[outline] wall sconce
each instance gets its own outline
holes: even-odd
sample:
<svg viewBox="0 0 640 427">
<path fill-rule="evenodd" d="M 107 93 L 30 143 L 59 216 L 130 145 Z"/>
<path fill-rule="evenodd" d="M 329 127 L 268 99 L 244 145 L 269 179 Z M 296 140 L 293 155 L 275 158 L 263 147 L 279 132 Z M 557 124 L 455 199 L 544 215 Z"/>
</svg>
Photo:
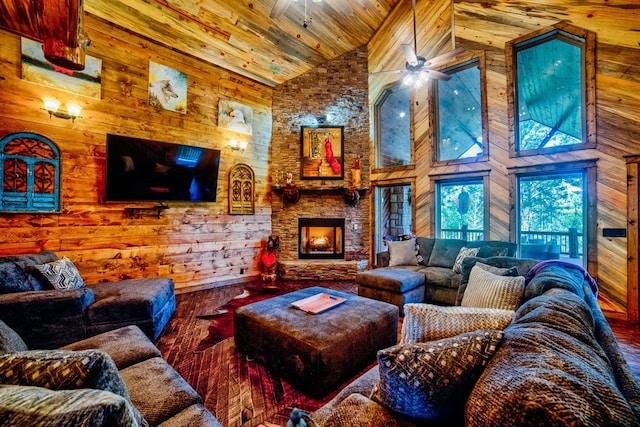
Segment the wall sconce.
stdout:
<svg viewBox="0 0 640 427">
<path fill-rule="evenodd" d="M 240 141 L 237 140 L 237 139 L 233 139 L 229 141 L 228 145 L 232 150 L 237 151 L 244 152 L 248 144 L 248 142 L 244 140 Z"/>
<path fill-rule="evenodd" d="M 63 105 L 57 100 L 48 98 L 43 100 L 45 106 L 43 109 L 48 112 L 50 117 L 54 116 L 59 118 L 66 119 L 66 120 L 71 119 L 73 123 L 76 118 L 82 117 L 80 115 L 81 107 L 75 104 L 69 104 Z"/>
</svg>

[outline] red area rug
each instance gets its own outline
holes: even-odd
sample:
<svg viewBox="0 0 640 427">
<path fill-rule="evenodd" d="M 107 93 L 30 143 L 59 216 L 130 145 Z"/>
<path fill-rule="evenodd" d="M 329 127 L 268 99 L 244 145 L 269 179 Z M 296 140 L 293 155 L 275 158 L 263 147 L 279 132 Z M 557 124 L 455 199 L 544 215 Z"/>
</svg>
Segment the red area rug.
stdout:
<svg viewBox="0 0 640 427">
<path fill-rule="evenodd" d="M 258 287 L 257 286 L 245 288 L 241 294 L 236 296 L 227 303 L 217 309 L 215 313 L 199 315 L 196 315 L 196 318 L 209 321 L 210 323 L 207 337 L 203 338 L 197 346 L 193 353 L 200 353 L 212 347 L 225 339 L 233 337 L 234 333 L 234 313 L 240 307 L 280 295 L 288 292 L 291 290 L 280 287 L 267 285 Z"/>
</svg>

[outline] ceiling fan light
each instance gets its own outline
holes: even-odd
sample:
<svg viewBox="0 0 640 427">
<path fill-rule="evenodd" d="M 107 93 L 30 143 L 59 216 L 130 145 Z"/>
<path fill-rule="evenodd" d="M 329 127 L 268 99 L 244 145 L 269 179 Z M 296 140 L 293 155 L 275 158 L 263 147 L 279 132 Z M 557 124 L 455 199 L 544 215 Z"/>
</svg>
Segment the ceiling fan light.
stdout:
<svg viewBox="0 0 640 427">
<path fill-rule="evenodd" d="M 422 82 L 422 83 L 426 82 L 429 78 L 429 74 L 426 71 L 422 70 L 418 73 L 418 80 Z"/>
<path fill-rule="evenodd" d="M 415 80 L 413 74 L 409 73 L 403 78 L 402 83 L 405 86 L 410 86 L 415 83 L 414 82 Z"/>
</svg>

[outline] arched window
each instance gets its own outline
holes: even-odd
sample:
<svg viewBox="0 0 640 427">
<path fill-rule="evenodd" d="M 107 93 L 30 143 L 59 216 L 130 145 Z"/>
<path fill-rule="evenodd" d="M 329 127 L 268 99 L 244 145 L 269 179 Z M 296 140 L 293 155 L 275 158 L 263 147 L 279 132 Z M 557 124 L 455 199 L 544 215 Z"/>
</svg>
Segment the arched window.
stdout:
<svg viewBox="0 0 640 427">
<path fill-rule="evenodd" d="M 250 166 L 241 163 L 234 165 L 230 172 L 229 181 L 229 214 L 254 214 L 254 196 L 255 182 L 254 173 Z"/>
<path fill-rule="evenodd" d="M 534 155 L 589 148 L 595 148 L 595 33 L 562 23 L 507 42 L 507 72 L 510 108 L 510 125 L 512 129 L 511 156 Z"/>
<path fill-rule="evenodd" d="M 10 134 L 0 139 L 0 175 L 2 179 L 2 186 L 0 190 L 0 211 L 13 212 L 60 212 L 59 196 L 60 188 L 60 153 L 58 147 L 49 139 L 39 134 L 23 132 Z"/>
</svg>

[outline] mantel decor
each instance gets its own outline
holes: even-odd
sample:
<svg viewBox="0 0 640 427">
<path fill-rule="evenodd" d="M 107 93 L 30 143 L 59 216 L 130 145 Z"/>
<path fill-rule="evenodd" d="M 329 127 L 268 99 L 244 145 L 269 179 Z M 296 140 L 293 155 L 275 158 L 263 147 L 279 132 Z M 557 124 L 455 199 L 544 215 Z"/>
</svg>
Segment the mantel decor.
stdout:
<svg viewBox="0 0 640 427">
<path fill-rule="evenodd" d="M 301 126 L 301 179 L 344 179 L 344 138 L 342 126 L 329 126 L 315 127 Z"/>
</svg>

